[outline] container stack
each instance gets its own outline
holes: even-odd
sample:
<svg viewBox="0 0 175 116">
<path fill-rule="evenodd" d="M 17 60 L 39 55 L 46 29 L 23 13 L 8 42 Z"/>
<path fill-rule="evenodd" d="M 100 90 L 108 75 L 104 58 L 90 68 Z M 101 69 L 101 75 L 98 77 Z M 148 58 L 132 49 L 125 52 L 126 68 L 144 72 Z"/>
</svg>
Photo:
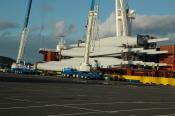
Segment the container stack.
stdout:
<svg viewBox="0 0 175 116">
<path fill-rule="evenodd" d="M 163 45 L 165 46 L 160 46 L 160 51 L 168 51 L 168 54 L 162 55 L 160 58 L 159 62 L 162 63 L 166 63 L 168 66 L 168 68 L 166 69 L 171 70 L 175 70 L 175 45 Z"/>
</svg>

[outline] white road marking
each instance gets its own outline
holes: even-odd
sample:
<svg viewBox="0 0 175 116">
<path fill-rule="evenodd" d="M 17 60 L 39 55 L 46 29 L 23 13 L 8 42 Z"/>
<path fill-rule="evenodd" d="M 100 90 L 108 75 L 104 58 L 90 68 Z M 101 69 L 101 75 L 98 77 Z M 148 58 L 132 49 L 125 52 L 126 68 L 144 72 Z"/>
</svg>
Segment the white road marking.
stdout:
<svg viewBox="0 0 175 116">
<path fill-rule="evenodd" d="M 38 92 L 42 90 L 33 89 L 27 88 L 12 87 L 8 87 L 8 88 L 18 90 L 20 91 L 21 90 L 34 92 Z"/>
<path fill-rule="evenodd" d="M 41 90 L 34 89 L 26 88 L 13 87 L 4 87 L 10 89 L 17 90 L 22 91 L 20 90 L 27 91 L 36 92 L 40 92 Z"/>
<path fill-rule="evenodd" d="M 126 112 L 139 111 L 143 111 L 156 110 L 162 110 L 175 109 L 175 107 L 169 107 L 165 108 L 149 108 L 137 109 L 133 109 L 123 110 L 109 111 L 109 113 L 115 113 L 122 112 Z"/>
<path fill-rule="evenodd" d="M 1 104 L 13 104 L 18 102 L 10 102 L 8 103 L 0 103 Z"/>
<path fill-rule="evenodd" d="M 76 104 L 64 104 L 67 105 L 74 105 L 72 106 L 81 105 L 106 105 L 119 104 L 168 104 L 166 103 L 171 104 L 175 104 L 175 102 L 150 102 L 138 101 L 124 102 L 120 101 L 122 102 L 101 102 L 97 103 L 99 102 L 92 103 L 88 103 Z"/>
<path fill-rule="evenodd" d="M 99 110 L 97 110 L 86 108 L 79 107 L 67 106 L 63 106 L 65 107 L 74 109 L 85 110 L 96 112 L 103 112 Z"/>
<path fill-rule="evenodd" d="M 31 106 L 17 107 L 12 107 L 0 108 L 1 109 L 25 109 L 39 107 L 48 107 L 53 106 L 51 107 L 56 106 L 76 106 L 91 105 L 106 105 L 121 104 L 125 104 L 123 103 L 130 104 L 161 104 L 159 103 L 164 104 L 168 104 L 166 103 L 170 104 L 170 103 L 174 104 L 175 102 L 148 102 L 138 101 L 135 101 L 131 102 L 112 102 L 106 103 L 108 102 L 104 103 L 106 102 L 102 103 L 97 103 L 99 102 L 93 103 L 89 103 L 75 104 L 64 104 L 60 105 L 56 104 L 49 104 L 38 106 Z"/>
<path fill-rule="evenodd" d="M 16 101 L 27 102 L 31 102 L 31 100 L 22 99 L 10 98 L 4 98 L 6 99 Z"/>
<path fill-rule="evenodd" d="M 54 115 L 46 115 L 49 116 L 69 116 L 76 115 L 74 116 L 79 115 L 90 114 L 99 113 L 97 112 L 85 112 L 83 113 L 78 113 L 66 114 Z M 101 112 L 100 111 L 100 113 L 101 113 Z"/>
<path fill-rule="evenodd" d="M 136 109 L 122 110 L 108 111 L 101 111 L 91 112 L 77 113 L 64 114 L 54 115 L 46 115 L 49 116 L 73 116 L 76 115 L 74 116 L 81 115 L 88 114 L 86 115 L 91 114 L 106 113 L 110 114 L 111 113 L 127 112 L 138 111 L 142 111 L 157 110 L 164 110 L 171 109 L 175 109 L 175 107 L 172 107 L 168 108 L 150 108 L 140 109 Z M 161 115 L 164 116 L 175 116 L 173 115 Z"/>
<path fill-rule="evenodd" d="M 88 95 L 84 95 L 80 94 L 81 95 L 76 95 L 82 97 L 86 96 Z"/>
<path fill-rule="evenodd" d="M 156 116 L 175 116 L 175 114 L 168 114 L 166 115 L 153 115 Z"/>
<path fill-rule="evenodd" d="M 35 106 L 30 106 L 18 107 L 14 107 L 4 108 L 0 108 L 0 110 L 5 110 L 18 109 L 25 109 L 36 108 L 49 107 L 61 107 L 59 106 L 64 107 L 75 109 L 87 110 L 92 111 L 98 112 L 97 111 L 99 112 L 100 110 L 89 109 L 87 108 L 75 107 L 67 105 L 63 105 L 51 104 L 45 104 L 47 105 Z"/>
<path fill-rule="evenodd" d="M 4 108 L 0 108 L 0 110 L 5 110 L 18 109 L 25 109 L 36 108 L 49 107 L 58 106 L 55 104 L 47 104 L 45 105 L 35 106 L 31 106 L 17 107 L 10 107 Z"/>
<path fill-rule="evenodd" d="M 128 115 L 131 116 L 137 116 L 134 114 L 130 114 L 132 115 Z"/>
</svg>

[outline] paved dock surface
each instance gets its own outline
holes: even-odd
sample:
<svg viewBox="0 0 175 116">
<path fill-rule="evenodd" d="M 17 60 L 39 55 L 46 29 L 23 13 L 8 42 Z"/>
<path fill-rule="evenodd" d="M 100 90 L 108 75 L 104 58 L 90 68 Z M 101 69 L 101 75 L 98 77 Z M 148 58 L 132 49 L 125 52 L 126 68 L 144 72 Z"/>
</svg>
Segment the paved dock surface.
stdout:
<svg viewBox="0 0 175 116">
<path fill-rule="evenodd" d="M 36 82 L 38 83 L 28 82 L 6 82 L 0 81 L 0 116 L 175 116 L 175 87 L 155 86 L 150 86 L 128 85 L 118 85 L 88 84 L 64 83 L 44 83 Z"/>
</svg>

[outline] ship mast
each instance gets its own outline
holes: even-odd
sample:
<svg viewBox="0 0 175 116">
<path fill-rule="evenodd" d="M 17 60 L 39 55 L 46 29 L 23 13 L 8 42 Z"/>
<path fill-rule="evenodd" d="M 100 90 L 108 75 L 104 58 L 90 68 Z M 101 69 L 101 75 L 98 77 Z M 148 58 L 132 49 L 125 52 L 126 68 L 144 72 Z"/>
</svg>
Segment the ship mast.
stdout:
<svg viewBox="0 0 175 116">
<path fill-rule="evenodd" d="M 16 63 L 19 64 L 20 64 L 21 61 L 23 61 L 23 56 L 26 42 L 28 31 L 29 33 L 28 25 L 30 13 L 31 10 L 32 0 L 29 0 L 29 2 L 27 12 L 25 19 L 24 26 L 20 36 L 20 42 L 17 58 Z"/>
<path fill-rule="evenodd" d="M 86 35 L 86 40 L 85 47 L 84 58 L 83 62 L 80 67 L 80 71 L 90 71 L 91 69 L 91 67 L 89 63 L 90 45 L 91 47 L 90 43 L 92 39 L 93 35 L 93 31 L 95 22 L 95 19 L 97 14 L 95 8 L 95 0 L 92 0 L 91 7 L 89 13 L 87 26 Z"/>
</svg>

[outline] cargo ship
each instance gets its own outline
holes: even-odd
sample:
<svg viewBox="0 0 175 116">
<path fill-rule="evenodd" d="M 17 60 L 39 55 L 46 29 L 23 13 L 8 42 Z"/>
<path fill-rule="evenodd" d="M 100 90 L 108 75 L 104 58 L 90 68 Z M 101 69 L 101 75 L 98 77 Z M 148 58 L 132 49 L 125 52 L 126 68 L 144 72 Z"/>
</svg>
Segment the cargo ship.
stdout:
<svg viewBox="0 0 175 116">
<path fill-rule="evenodd" d="M 58 44 L 55 50 L 47 49 L 42 47 L 39 51 L 43 56 L 45 63 L 37 63 L 37 69 L 41 70 L 50 71 L 61 71 L 65 68 L 70 68 L 70 67 L 74 69 L 81 70 L 82 65 L 86 66 L 86 70 L 89 65 L 94 69 L 100 69 L 103 73 L 110 74 L 114 80 L 117 78 L 119 79 L 122 78 L 129 80 L 137 80 L 144 83 L 153 83 L 160 84 L 175 85 L 174 77 L 175 65 L 175 45 L 161 45 L 158 47 L 157 43 L 167 41 L 170 39 L 168 38 L 163 38 L 155 37 L 148 35 L 137 35 L 137 37 L 131 37 L 131 30 L 133 19 L 135 19 L 135 11 L 126 7 L 125 0 L 115 0 L 116 26 L 116 36 L 97 39 L 97 34 L 95 30 L 98 25 L 96 21 L 97 21 L 98 10 L 94 0 L 92 2 L 88 17 L 88 21 L 85 42 L 82 40 L 68 46 L 64 45 L 64 42 L 62 41 Z M 118 70 L 122 70 L 123 74 L 117 74 Z M 161 78 L 160 83 L 152 80 L 156 80 Z M 148 81 L 143 81 L 141 80 L 150 80 Z"/>
</svg>

